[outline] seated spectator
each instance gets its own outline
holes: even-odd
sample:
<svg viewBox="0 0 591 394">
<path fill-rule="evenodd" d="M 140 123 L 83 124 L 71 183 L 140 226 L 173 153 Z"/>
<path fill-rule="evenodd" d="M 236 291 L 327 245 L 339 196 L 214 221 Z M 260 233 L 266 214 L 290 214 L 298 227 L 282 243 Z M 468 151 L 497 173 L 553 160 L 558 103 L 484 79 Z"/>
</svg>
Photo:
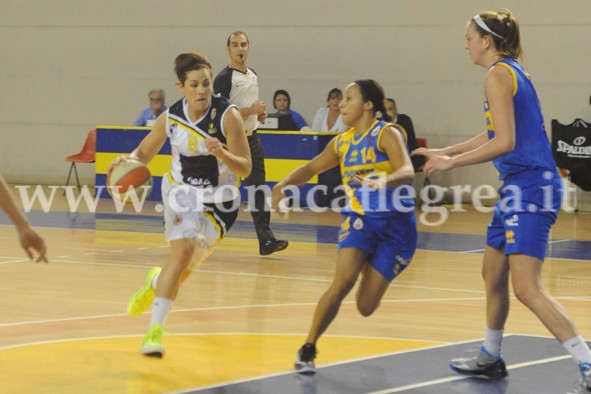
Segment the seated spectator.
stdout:
<svg viewBox="0 0 591 394">
<path fill-rule="evenodd" d="M 337 88 L 333 88 L 329 93 L 327 99 L 327 106 L 319 109 L 316 114 L 313 121 L 312 130 L 323 132 L 329 131 L 334 132 L 343 132 L 348 130 L 349 128 L 343 121 L 340 112 L 339 105 L 343 97 L 342 91 Z"/>
<path fill-rule="evenodd" d="M 149 104 L 150 106 L 142 111 L 137 118 L 134 123 L 135 126 L 152 126 L 159 115 L 163 112 L 167 110 L 167 108 L 165 105 L 165 95 L 164 90 L 160 89 L 155 90 L 151 90 L 149 93 Z"/>
<path fill-rule="evenodd" d="M 274 93 L 273 101 L 274 107 L 277 111 L 276 115 L 283 115 L 288 114 L 292 117 L 294 122 L 297 127 L 295 130 L 300 130 L 303 128 L 308 126 L 306 120 L 297 112 L 291 109 L 290 110 L 291 100 L 289 94 L 286 90 L 280 89 Z"/>
<path fill-rule="evenodd" d="M 404 114 L 397 113 L 397 106 L 395 100 L 391 98 L 386 98 L 384 101 L 384 106 L 388 114 L 392 119 L 392 123 L 401 126 L 407 134 L 407 142 L 409 153 L 418 148 L 418 144 L 417 142 L 413 124 L 411 118 Z M 411 156 L 411 160 L 416 173 L 425 164 L 425 156 Z"/>
</svg>

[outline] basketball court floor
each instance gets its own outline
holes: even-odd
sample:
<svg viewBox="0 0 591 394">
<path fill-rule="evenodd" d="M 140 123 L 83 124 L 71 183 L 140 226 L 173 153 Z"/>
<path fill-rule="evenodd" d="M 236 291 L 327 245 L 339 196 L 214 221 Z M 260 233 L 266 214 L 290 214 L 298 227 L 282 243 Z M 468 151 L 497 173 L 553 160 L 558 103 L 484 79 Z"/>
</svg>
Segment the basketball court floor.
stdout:
<svg viewBox="0 0 591 394">
<path fill-rule="evenodd" d="M 276 237 L 291 241 L 288 250 L 261 258 L 249 213 L 241 211 L 238 221 L 210 259 L 185 283 L 166 322 L 166 357 L 161 360 L 140 357 L 138 351 L 149 320 L 149 312 L 134 318 L 125 315 L 127 299 L 141 284 L 150 266 L 163 265 L 169 251 L 162 235 L 162 218 L 155 203 L 140 215 L 127 208 L 122 214 L 115 211 L 108 200 L 100 202 L 97 212 L 68 213 L 65 202 L 48 212 L 33 210 L 28 217 L 48 241 L 50 264 L 29 263 L 17 243 L 16 234 L 5 215 L 0 213 L 0 386 L 1 393 L 375 393 L 568 393 L 577 388 L 579 378 L 575 364 L 539 321 L 513 297 L 503 350 L 510 374 L 505 380 L 483 380 L 457 376 L 448 367 L 449 359 L 478 348 L 485 330 L 485 300 L 480 271 L 485 227 L 491 215 L 468 208 L 466 212 L 452 212 L 446 223 L 435 227 L 419 224 L 419 248 L 411 265 L 389 288 L 377 313 L 366 319 L 355 310 L 353 289 L 332 325 L 318 343 L 317 375 L 303 377 L 292 372 L 293 361 L 306 336 L 317 300 L 329 285 L 334 271 L 339 214 L 331 213 L 294 212 L 286 219 L 272 218 Z M 561 213 L 552 233 L 543 275 L 544 285 L 562 303 L 587 341 L 591 339 L 591 213 Z"/>
</svg>

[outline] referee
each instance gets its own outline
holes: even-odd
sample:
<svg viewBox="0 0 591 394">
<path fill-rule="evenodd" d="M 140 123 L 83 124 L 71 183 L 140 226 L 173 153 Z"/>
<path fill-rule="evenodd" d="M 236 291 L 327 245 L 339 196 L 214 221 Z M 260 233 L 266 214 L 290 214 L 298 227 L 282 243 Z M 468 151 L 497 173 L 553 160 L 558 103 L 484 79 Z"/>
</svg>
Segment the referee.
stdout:
<svg viewBox="0 0 591 394">
<path fill-rule="evenodd" d="M 227 48 L 230 59 L 230 65 L 224 68 L 216 77 L 214 83 L 214 92 L 220 94 L 231 102 L 237 105 L 245 125 L 252 158 L 252 172 L 245 180 L 248 186 L 258 187 L 266 185 L 265 180 L 264 151 L 257 133 L 258 124 L 266 118 L 266 103 L 259 99 L 258 79 L 256 73 L 246 65 L 249 52 L 249 40 L 244 32 L 238 31 L 231 34 L 227 40 Z M 259 249 L 260 255 L 268 255 L 286 249 L 289 241 L 276 239 L 270 227 L 270 213 L 264 190 L 256 190 L 254 197 L 254 208 L 251 212 L 259 243 Z"/>
</svg>

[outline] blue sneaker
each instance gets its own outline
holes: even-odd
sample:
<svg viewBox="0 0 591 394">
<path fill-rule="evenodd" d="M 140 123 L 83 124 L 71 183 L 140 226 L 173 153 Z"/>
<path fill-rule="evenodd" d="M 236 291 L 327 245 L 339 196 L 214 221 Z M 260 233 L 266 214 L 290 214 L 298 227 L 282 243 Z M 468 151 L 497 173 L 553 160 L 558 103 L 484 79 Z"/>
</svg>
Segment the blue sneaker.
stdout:
<svg viewBox="0 0 591 394">
<path fill-rule="evenodd" d="M 584 363 L 584 362 L 579 364 L 581 374 L 582 378 L 581 384 L 582 388 L 586 389 L 586 390 L 591 392 L 591 363 Z"/>
</svg>

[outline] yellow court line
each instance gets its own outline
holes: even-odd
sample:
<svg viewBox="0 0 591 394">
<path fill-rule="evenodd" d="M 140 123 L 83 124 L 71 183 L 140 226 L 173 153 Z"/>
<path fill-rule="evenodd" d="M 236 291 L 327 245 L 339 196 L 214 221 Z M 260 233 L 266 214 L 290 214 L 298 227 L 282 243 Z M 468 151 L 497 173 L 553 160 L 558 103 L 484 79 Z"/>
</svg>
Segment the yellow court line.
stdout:
<svg viewBox="0 0 591 394">
<path fill-rule="evenodd" d="M 297 335 L 269 334 L 172 334 L 164 337 L 167 354 L 161 361 L 137 355 L 142 336 L 109 337 L 41 343 L 0 351 L 0 362 L 3 366 L 3 389 L 9 392 L 33 392 L 40 387 L 49 390 L 66 387 L 68 392 L 126 392 L 130 393 L 163 392 L 211 386 L 276 373 L 291 371 L 294 356 L 305 337 Z M 413 349 L 418 349 L 440 344 L 436 342 L 393 339 L 325 336 L 322 340 L 322 355 L 316 360 L 319 366 Z"/>
</svg>

